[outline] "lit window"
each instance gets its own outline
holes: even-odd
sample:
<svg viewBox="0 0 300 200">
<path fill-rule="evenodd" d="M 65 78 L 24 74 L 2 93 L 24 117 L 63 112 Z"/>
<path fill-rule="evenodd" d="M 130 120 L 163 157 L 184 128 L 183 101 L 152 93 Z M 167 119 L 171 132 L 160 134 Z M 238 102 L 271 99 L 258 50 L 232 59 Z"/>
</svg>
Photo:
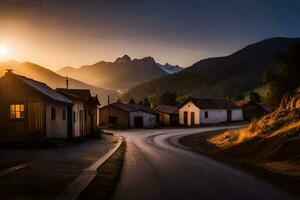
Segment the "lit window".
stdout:
<svg viewBox="0 0 300 200">
<path fill-rule="evenodd" d="M 10 105 L 10 118 L 13 119 L 24 119 L 24 104 L 14 104 Z"/>
</svg>

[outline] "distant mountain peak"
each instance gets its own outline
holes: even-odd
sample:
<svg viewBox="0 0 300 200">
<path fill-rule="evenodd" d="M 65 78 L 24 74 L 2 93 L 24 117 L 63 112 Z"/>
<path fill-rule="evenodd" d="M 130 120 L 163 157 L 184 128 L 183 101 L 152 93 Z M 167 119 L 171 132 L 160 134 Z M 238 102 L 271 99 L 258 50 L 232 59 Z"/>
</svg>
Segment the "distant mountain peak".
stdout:
<svg viewBox="0 0 300 200">
<path fill-rule="evenodd" d="M 126 54 L 124 56 L 120 57 L 117 58 L 114 63 L 130 63 L 132 61 L 130 57 Z"/>
</svg>

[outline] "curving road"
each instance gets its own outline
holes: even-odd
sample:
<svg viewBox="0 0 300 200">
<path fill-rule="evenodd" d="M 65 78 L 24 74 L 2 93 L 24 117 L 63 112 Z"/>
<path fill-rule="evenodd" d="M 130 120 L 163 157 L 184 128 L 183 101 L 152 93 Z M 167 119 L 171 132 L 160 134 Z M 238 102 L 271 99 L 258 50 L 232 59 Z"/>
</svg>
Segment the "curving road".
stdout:
<svg viewBox="0 0 300 200">
<path fill-rule="evenodd" d="M 264 199 L 297 199 L 261 180 L 218 162 L 214 161 L 207 157 L 192 152 L 187 148 L 178 143 L 179 138 L 189 134 L 210 131 L 227 128 L 234 128 L 232 127 L 212 127 L 210 128 L 181 129 L 134 130 L 122 131 L 117 133 L 126 137 L 127 143 L 127 148 L 125 156 L 125 161 L 121 179 L 118 185 L 113 199 L 120 200 L 155 200 L 168 199 L 172 200 L 177 199 L 241 199 L 245 200 Z"/>
</svg>

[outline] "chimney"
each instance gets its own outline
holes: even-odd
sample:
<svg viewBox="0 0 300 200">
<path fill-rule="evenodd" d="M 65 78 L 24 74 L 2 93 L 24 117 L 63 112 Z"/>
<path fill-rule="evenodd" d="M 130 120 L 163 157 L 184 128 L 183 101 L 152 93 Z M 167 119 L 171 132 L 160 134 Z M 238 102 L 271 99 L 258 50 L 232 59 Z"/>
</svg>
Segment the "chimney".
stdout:
<svg viewBox="0 0 300 200">
<path fill-rule="evenodd" d="M 108 104 L 110 104 L 110 96 L 108 94 L 107 99 Z"/>
</svg>

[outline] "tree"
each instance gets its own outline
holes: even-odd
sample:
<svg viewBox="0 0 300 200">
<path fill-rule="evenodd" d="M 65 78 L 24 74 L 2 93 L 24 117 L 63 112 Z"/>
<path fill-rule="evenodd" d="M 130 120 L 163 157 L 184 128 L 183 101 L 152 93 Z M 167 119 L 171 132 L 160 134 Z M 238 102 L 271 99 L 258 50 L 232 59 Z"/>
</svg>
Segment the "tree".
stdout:
<svg viewBox="0 0 300 200">
<path fill-rule="evenodd" d="M 147 99 L 149 98 L 144 98 L 143 103 L 144 106 L 149 107 L 151 106 L 151 104 L 149 100 Z"/>
<path fill-rule="evenodd" d="M 189 97 L 184 95 L 180 96 L 179 95 L 176 99 L 176 103 L 179 105 L 186 101 Z"/>
<path fill-rule="evenodd" d="M 249 94 L 249 99 L 255 102 L 260 102 L 261 101 L 260 96 L 257 92 L 253 91 L 250 91 Z"/>
<path fill-rule="evenodd" d="M 244 100 L 245 98 L 243 94 L 242 93 L 238 93 L 234 96 L 234 100 L 237 101 Z"/>
<path fill-rule="evenodd" d="M 176 105 L 176 97 L 177 97 L 176 93 L 166 92 L 160 96 L 159 99 L 159 103 L 162 104 L 168 105 L 171 106 Z"/>
<path fill-rule="evenodd" d="M 263 80 L 265 84 L 269 85 L 269 91 L 267 97 L 268 102 L 275 106 L 278 106 L 284 94 L 288 94 L 293 95 L 295 90 L 300 84 L 300 68 L 299 70 L 300 64 L 300 43 L 298 43 L 290 46 L 290 47 L 287 51 L 279 53 L 277 56 L 277 60 L 279 64 L 278 70 L 274 71 L 268 71 L 264 72 L 263 76 Z"/>
</svg>

